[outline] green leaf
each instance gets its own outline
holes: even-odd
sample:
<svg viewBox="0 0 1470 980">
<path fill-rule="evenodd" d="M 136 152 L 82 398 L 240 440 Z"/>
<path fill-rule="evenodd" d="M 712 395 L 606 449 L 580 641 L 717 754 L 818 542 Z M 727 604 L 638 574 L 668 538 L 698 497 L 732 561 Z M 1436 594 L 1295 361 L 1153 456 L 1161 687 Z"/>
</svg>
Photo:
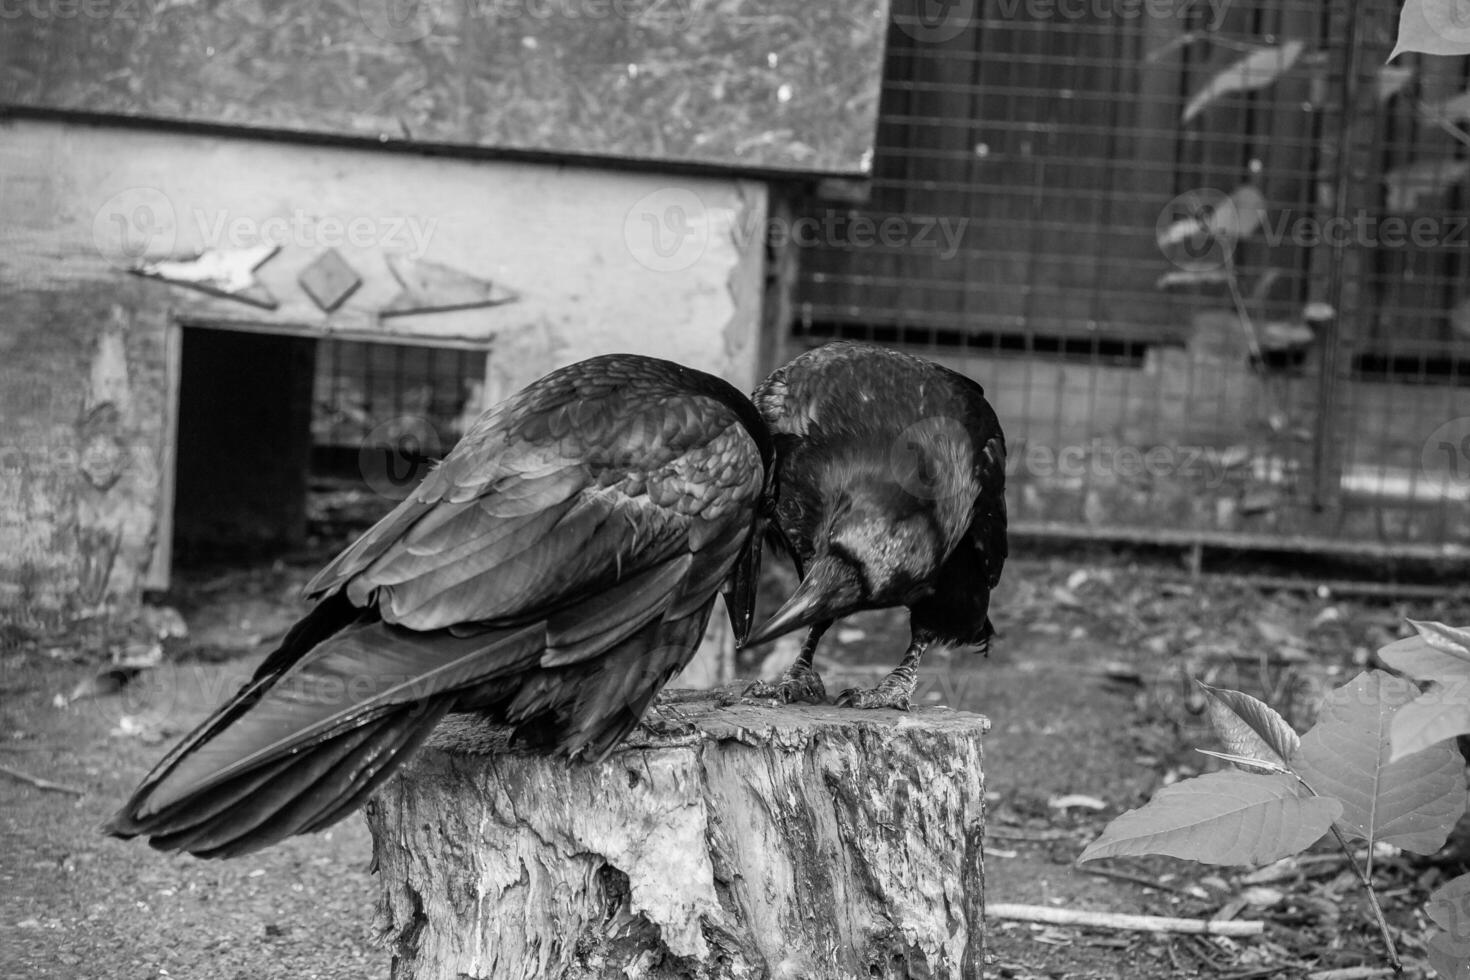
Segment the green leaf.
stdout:
<svg viewBox="0 0 1470 980">
<path fill-rule="evenodd" d="M 1431 895 L 1425 907 L 1426 915 L 1443 930 L 1430 937 L 1428 942 L 1429 962 L 1443 980 L 1470 980 L 1470 875 L 1463 875 L 1442 886 Z"/>
<path fill-rule="evenodd" d="M 1239 768 L 1249 772 L 1264 773 L 1277 773 L 1291 776 L 1290 770 L 1284 766 L 1253 756 L 1245 756 L 1197 748 L 1197 752 L 1235 764 Z"/>
<path fill-rule="evenodd" d="M 1470 678 L 1462 678 L 1450 684 L 1434 684 L 1418 698 L 1396 710 L 1390 726 L 1391 761 L 1395 762 L 1407 756 L 1463 734 L 1470 733 Z"/>
<path fill-rule="evenodd" d="M 1252 767 L 1244 763 L 1235 763 L 1248 771 L 1271 772 L 1271 766 L 1284 768 L 1301 743 L 1295 731 L 1274 709 L 1252 696 L 1233 690 L 1215 688 L 1197 681 L 1197 685 L 1206 695 L 1211 721 L 1217 733 L 1230 753 L 1268 763 L 1267 767 Z"/>
<path fill-rule="evenodd" d="M 1470 629 L 1450 627 L 1433 621 L 1418 621 L 1410 619 L 1407 622 L 1432 646 L 1441 651 L 1460 655 L 1470 662 Z"/>
<path fill-rule="evenodd" d="M 1290 761 L 1291 767 L 1316 793 L 1342 801 L 1343 811 L 1336 825 L 1345 836 L 1373 842 L 1383 841 L 1423 855 L 1438 850 L 1467 806 L 1464 761 L 1454 747 L 1443 743 L 1406 758 L 1391 762 L 1390 726 L 1396 711 L 1415 697 L 1418 688 L 1406 679 L 1377 670 L 1360 674 L 1350 683 L 1334 690 L 1325 701 L 1318 723 L 1301 738 L 1300 748 Z"/>
<path fill-rule="evenodd" d="M 1470 54 L 1470 4 L 1463 0 L 1405 0 L 1401 13 L 1397 42 L 1388 60 L 1406 52 L 1419 52 L 1437 55 L 1457 55 Z"/>
<path fill-rule="evenodd" d="M 1258 865 L 1300 852 L 1324 835 L 1343 810 L 1339 801 L 1307 795 L 1293 776 L 1263 775 L 1226 770 L 1182 781 L 1160 789 L 1146 806 L 1128 811 L 1109 823 L 1101 835 L 1086 848 L 1077 862 L 1106 857 L 1163 854 L 1219 865 Z"/>
<path fill-rule="evenodd" d="M 1380 649 L 1379 656 L 1385 664 L 1419 681 L 1437 681 L 1451 683 L 1470 678 L 1470 653 L 1449 650 L 1433 645 L 1424 636 L 1414 636 L 1398 640 Z"/>
<path fill-rule="evenodd" d="M 1190 99 L 1183 112 L 1181 121 L 1186 124 L 1206 108 L 1223 96 L 1236 92 L 1256 90 L 1270 85 L 1295 64 L 1305 49 L 1305 42 L 1293 40 L 1276 47 L 1261 48 L 1252 52 L 1228 66 L 1214 76 Z"/>
<path fill-rule="evenodd" d="M 1379 657 L 1391 667 L 1419 681 L 1436 682 L 1418 698 L 1397 710 L 1390 728 L 1391 760 L 1396 761 L 1447 739 L 1470 732 L 1470 631 L 1437 623 L 1409 620 L 1419 634 L 1387 645 L 1379 651 Z"/>
</svg>

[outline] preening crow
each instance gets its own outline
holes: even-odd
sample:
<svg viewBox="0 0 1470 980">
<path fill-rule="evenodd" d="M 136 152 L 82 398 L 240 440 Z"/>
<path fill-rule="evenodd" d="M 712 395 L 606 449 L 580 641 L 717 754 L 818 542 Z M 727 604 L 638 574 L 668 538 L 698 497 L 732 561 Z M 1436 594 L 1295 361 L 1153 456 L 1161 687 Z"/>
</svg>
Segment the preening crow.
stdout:
<svg viewBox="0 0 1470 980">
<path fill-rule="evenodd" d="M 216 858 L 248 853 L 294 834 L 324 829 L 354 809 L 409 756 L 447 712 L 481 712 L 513 727 L 515 737 L 550 752 L 596 760 L 606 755 L 635 726 L 661 687 L 691 659 L 721 590 L 738 638 L 749 629 L 773 459 L 773 439 L 749 400 L 726 381 L 667 361 L 616 353 L 554 371 L 484 414 L 416 491 L 317 574 L 306 590 L 318 602 L 238 693 L 169 753 L 104 829 L 119 837 L 147 836 L 154 847 Z"/>
<path fill-rule="evenodd" d="M 993 631 L 988 615 L 990 591 L 998 582 L 1007 553 L 1004 435 L 980 384 L 922 358 L 876 346 L 839 341 L 803 354 L 773 373 L 754 392 L 754 402 L 776 438 L 777 498 L 773 528 L 789 542 L 801 581 L 796 591 L 771 619 L 746 639 L 751 646 L 803 627 L 810 627 L 799 657 L 778 685 L 755 684 L 747 693 L 790 701 L 827 699 L 812 662 L 817 643 L 835 619 L 859 610 L 903 606 L 910 610 L 911 642 L 899 666 L 874 690 L 845 690 L 837 703 L 858 707 L 909 707 L 921 655 L 934 644 L 987 648 Z"/>
</svg>

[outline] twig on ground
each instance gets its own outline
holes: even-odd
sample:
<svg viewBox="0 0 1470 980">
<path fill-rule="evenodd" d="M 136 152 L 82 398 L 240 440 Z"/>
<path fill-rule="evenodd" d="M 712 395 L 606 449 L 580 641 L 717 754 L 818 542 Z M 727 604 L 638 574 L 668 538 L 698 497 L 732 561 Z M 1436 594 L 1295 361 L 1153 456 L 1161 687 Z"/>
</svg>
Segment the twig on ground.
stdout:
<svg viewBox="0 0 1470 980">
<path fill-rule="evenodd" d="M 1336 873 L 1341 857 L 1337 852 L 1302 856 L 1265 867 L 1240 878 L 1241 884 L 1252 885 L 1270 884 L 1294 879 L 1299 877 L 1306 878 Z"/>
<path fill-rule="evenodd" d="M 1216 973 L 1221 973 L 1225 972 L 1231 961 L 1223 955 L 1223 951 L 1208 938 L 1200 935 L 1189 935 L 1184 938 L 1194 955 L 1199 962 L 1207 966 Z"/>
<path fill-rule="evenodd" d="M 1180 976 L 1185 975 L 1186 971 L 1180 961 L 1176 947 L 1175 941 L 1171 939 L 1167 943 L 1165 947 L 1168 956 L 1176 976 Z"/>
<path fill-rule="evenodd" d="M 1007 840 L 1039 842 L 1047 842 L 1070 839 L 1076 836 L 1075 832 L 1062 830 L 1030 830 L 1022 828 L 1010 828 L 986 826 L 984 836 Z"/>
<path fill-rule="evenodd" d="M 1395 972 L 1391 967 L 1377 967 L 1355 966 L 1357 967 L 1340 968 L 1314 972 L 1307 975 L 1307 980 L 1371 980 L 1378 977 L 1388 976 Z"/>
<path fill-rule="evenodd" d="M 986 915 L 998 919 L 1158 933 L 1203 934 L 1243 937 L 1259 936 L 1264 932 L 1264 923 L 1259 921 L 1237 921 L 1219 922 L 1208 920 L 1076 910 L 1007 903 L 987 904 Z"/>
<path fill-rule="evenodd" d="M 1137 875 L 1126 872 L 1100 868 L 1078 867 L 1074 866 L 1076 870 L 1082 873 L 1126 882 L 1149 888 L 1165 891 L 1191 898 L 1198 898 L 1184 888 L 1171 884 L 1160 882 L 1141 875 Z"/>
<path fill-rule="evenodd" d="M 60 792 L 80 796 L 86 795 L 84 790 L 74 787 L 49 781 L 6 766 L 0 765 L 0 773 L 29 784 L 41 790 Z"/>
<path fill-rule="evenodd" d="M 1259 977 L 1274 977 L 1280 975 L 1283 968 L 1281 964 L 1272 965 L 1238 972 L 1220 974 L 1217 980 L 1252 980 Z"/>
</svg>

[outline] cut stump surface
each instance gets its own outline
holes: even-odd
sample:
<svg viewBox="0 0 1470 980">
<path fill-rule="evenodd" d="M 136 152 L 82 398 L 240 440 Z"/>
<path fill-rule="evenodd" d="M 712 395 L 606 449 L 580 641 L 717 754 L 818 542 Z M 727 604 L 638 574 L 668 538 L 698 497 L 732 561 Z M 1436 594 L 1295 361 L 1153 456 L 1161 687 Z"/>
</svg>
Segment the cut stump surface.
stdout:
<svg viewBox="0 0 1470 980">
<path fill-rule="evenodd" d="M 659 710 L 668 735 L 639 731 L 601 764 L 573 764 L 506 747 L 504 731 L 469 717 L 453 717 L 367 808 L 382 885 L 377 925 L 394 954 L 394 978 L 757 978 L 980 977 L 983 939 L 983 716 L 927 707 L 907 713 L 740 701 L 737 686 L 721 691 L 668 691 Z"/>
</svg>

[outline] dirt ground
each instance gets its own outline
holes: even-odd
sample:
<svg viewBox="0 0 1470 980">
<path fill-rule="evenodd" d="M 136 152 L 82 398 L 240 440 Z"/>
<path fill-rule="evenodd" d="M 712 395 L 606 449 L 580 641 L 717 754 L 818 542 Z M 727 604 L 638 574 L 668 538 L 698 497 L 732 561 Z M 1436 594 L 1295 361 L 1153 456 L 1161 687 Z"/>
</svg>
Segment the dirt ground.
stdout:
<svg viewBox="0 0 1470 980">
<path fill-rule="evenodd" d="M 1470 623 L 1470 603 L 1459 600 L 1369 601 L 1308 589 L 1268 589 L 1236 577 L 1189 578 L 1172 558 L 1139 563 L 1096 554 L 1013 561 L 995 603 L 999 640 L 988 662 L 967 654 L 935 655 L 925 666 L 919 698 L 982 712 L 994 722 L 987 740 L 987 900 L 1080 909 L 1208 917 L 1224 912 L 1267 922 L 1265 938 L 1239 941 L 1157 936 L 990 921 L 988 977 L 1021 978 L 1304 976 L 1311 971 L 1382 964 L 1375 934 L 1340 859 L 1316 858 L 1256 875 L 1173 860 L 1100 862 L 1107 876 L 1078 870 L 1072 860 L 1108 819 L 1144 801 L 1160 784 L 1216 765 L 1190 747 L 1213 745 L 1185 678 L 1192 675 L 1264 696 L 1304 729 L 1322 691 L 1356 673 L 1379 645 L 1398 635 L 1402 615 Z M 162 641 L 163 659 L 116 692 L 97 669 L 109 645 L 148 661 L 152 638 L 76 638 L 20 644 L 0 657 L 0 767 L 0 845 L 0 976 L 45 978 L 386 978 L 388 956 L 372 942 L 375 883 L 366 870 L 371 848 L 361 817 L 234 862 L 204 862 L 102 837 L 95 829 L 172 742 L 232 690 L 302 607 L 295 593 L 319 558 L 199 574 L 167 600 L 182 612 L 189 634 Z M 1425 926 L 1418 908 L 1429 887 L 1466 869 L 1464 849 L 1434 861 L 1387 853 L 1382 862 L 1386 912 L 1413 975 Z M 829 691 L 875 676 L 895 662 L 904 642 L 901 619 L 868 613 L 835 628 L 822 652 Z M 741 669 L 754 676 L 764 664 L 754 655 Z"/>
</svg>

